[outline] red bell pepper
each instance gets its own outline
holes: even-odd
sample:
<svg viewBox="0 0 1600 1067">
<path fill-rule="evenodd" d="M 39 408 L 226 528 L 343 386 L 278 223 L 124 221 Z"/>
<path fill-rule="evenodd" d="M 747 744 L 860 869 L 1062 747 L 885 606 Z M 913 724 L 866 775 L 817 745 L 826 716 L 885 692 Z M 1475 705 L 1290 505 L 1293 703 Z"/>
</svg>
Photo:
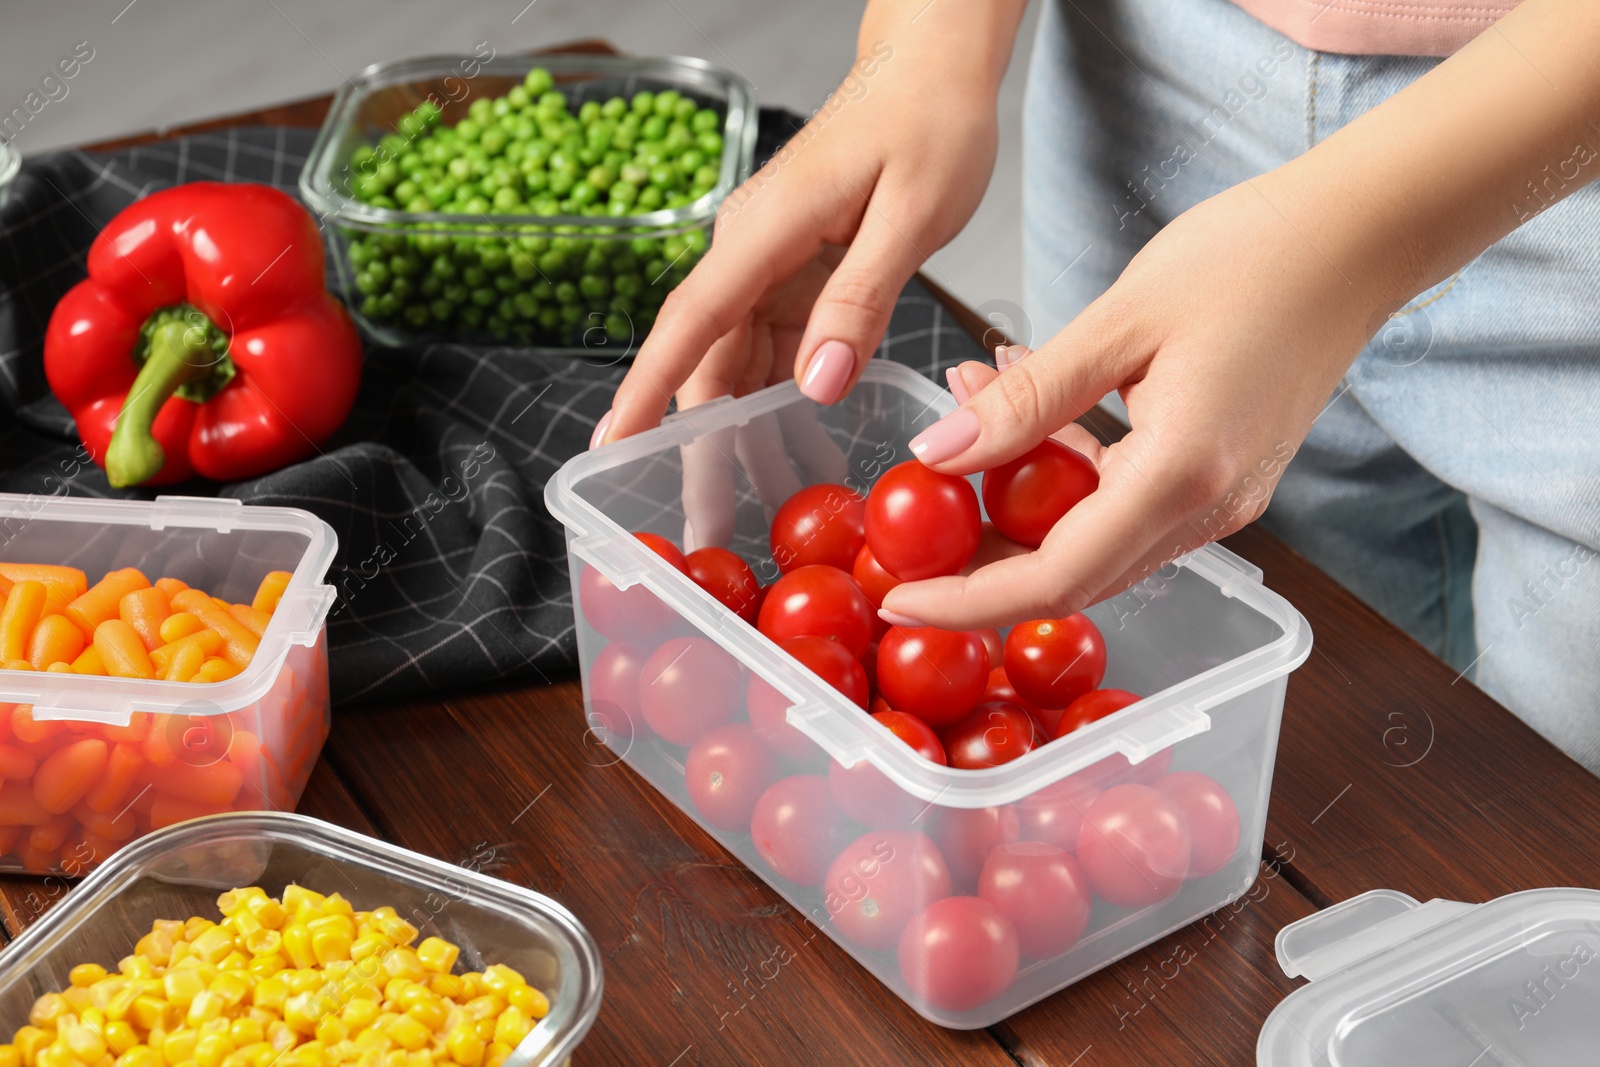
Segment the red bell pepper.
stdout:
<svg viewBox="0 0 1600 1067">
<path fill-rule="evenodd" d="M 52 391 L 74 417 L 83 443 L 114 486 L 173 483 L 197 474 L 224 482 L 255 477 L 307 457 L 342 424 L 354 401 L 363 357 L 359 338 L 344 308 L 325 291 L 323 245 L 313 217 L 292 198 L 265 185 L 200 182 L 159 191 L 129 206 L 108 224 L 89 249 L 88 275 L 57 304 L 46 332 L 43 364 Z"/>
</svg>

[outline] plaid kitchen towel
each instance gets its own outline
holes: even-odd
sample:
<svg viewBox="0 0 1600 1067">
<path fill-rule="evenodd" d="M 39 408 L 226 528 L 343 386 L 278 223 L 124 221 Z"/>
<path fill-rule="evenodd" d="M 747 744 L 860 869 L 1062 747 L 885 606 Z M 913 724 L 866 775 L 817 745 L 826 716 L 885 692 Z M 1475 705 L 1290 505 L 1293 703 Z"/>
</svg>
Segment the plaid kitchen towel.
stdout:
<svg viewBox="0 0 1600 1067">
<path fill-rule="evenodd" d="M 361 391 L 349 421 L 314 458 L 255 480 L 222 486 L 198 481 L 161 491 L 194 495 L 228 495 L 252 504 L 304 508 L 332 525 L 340 548 L 327 580 L 340 592 L 329 622 L 331 684 L 336 702 L 349 702 L 500 679 L 554 677 L 574 669 L 576 648 L 563 530 L 542 504 L 542 487 L 565 460 L 583 450 L 625 369 L 615 357 L 588 360 L 533 348 L 438 343 L 400 348 L 368 347 Z M 100 469 L 82 460 L 70 417 L 49 393 L 42 369 L 42 337 L 53 306 L 84 275 L 87 250 L 101 227 L 130 202 L 158 188 L 193 180 L 260 181 L 292 193 L 315 131 L 274 128 L 241 128 L 102 154 L 63 152 L 26 161 L 0 214 L 0 492 L 150 498 L 152 490 L 112 490 Z M 983 354 L 918 282 L 903 292 L 880 354 L 942 379 L 944 368 Z M 798 127 L 792 114 L 768 109 L 762 113 L 762 148 L 768 154 Z"/>
</svg>

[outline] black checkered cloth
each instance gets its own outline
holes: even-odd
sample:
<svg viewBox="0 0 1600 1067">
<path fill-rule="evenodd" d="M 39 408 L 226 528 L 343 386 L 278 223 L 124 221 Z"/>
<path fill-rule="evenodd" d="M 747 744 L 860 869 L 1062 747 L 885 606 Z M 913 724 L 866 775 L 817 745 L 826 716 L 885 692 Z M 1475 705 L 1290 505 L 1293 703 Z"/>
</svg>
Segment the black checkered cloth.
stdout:
<svg viewBox="0 0 1600 1067">
<path fill-rule="evenodd" d="M 542 504 L 542 487 L 564 461 L 583 450 L 625 370 L 614 358 L 592 360 L 533 348 L 439 343 L 400 348 L 368 347 L 360 395 L 346 424 L 316 457 L 261 478 L 234 484 L 193 483 L 156 490 L 113 490 L 101 471 L 73 462 L 78 444 L 69 415 L 49 393 L 42 368 L 42 338 L 54 303 L 86 273 L 86 254 L 95 236 L 123 207 L 151 191 L 192 180 L 259 181 L 293 193 L 314 132 L 279 128 L 241 128 L 102 154 L 68 151 L 26 161 L 0 213 L 0 491 L 20 494 L 62 492 L 80 496 L 149 498 L 158 492 L 234 496 L 249 504 L 298 507 L 317 514 L 337 531 L 339 551 L 327 580 L 340 592 L 329 622 L 331 684 L 336 702 L 347 702 L 517 677 L 553 678 L 576 668 L 576 645 L 563 530 Z M 942 379 L 944 368 L 982 353 L 919 283 L 903 292 L 880 354 Z M 764 110 L 761 147 L 767 155 L 798 127 L 794 115 Z"/>
</svg>

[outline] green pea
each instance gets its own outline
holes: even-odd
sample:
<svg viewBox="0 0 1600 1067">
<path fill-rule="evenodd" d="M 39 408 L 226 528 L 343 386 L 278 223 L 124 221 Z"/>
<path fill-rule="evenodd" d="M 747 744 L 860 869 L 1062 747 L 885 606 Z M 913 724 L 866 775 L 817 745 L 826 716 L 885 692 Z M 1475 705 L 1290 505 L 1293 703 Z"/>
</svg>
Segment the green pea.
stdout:
<svg viewBox="0 0 1600 1067">
<path fill-rule="evenodd" d="M 577 206 L 586 206 L 595 202 L 597 198 L 597 191 L 593 185 L 586 180 L 580 180 L 572 186 L 570 193 L 570 200 Z"/>
<path fill-rule="evenodd" d="M 616 180 L 615 173 L 601 163 L 590 169 L 587 175 L 587 183 L 599 192 L 604 192 L 610 189 Z"/>
<path fill-rule="evenodd" d="M 641 190 L 637 202 L 637 207 L 643 211 L 652 211 L 661 207 L 664 202 L 664 195 L 659 187 L 652 184 L 647 186 Z"/>
<path fill-rule="evenodd" d="M 707 164 L 695 169 L 693 176 L 693 182 L 695 186 L 708 189 L 714 186 L 719 179 L 719 169 Z"/>
<path fill-rule="evenodd" d="M 584 310 L 580 304 L 563 304 L 558 311 L 560 321 L 564 326 L 575 327 L 581 322 Z"/>
<path fill-rule="evenodd" d="M 538 277 L 538 270 L 536 260 L 533 254 L 523 252 L 519 250 L 511 256 L 510 263 L 513 276 L 520 282 L 529 282 Z"/>
<path fill-rule="evenodd" d="M 483 131 L 481 124 L 470 117 L 460 121 L 455 128 L 458 137 L 467 142 L 477 142 Z"/>
<path fill-rule="evenodd" d="M 650 170 L 650 178 L 651 184 L 663 190 L 669 189 L 675 185 L 678 177 L 676 171 L 669 164 L 664 163 L 653 166 Z"/>
<path fill-rule="evenodd" d="M 538 316 L 538 327 L 547 334 L 553 333 L 561 326 L 560 313 L 556 307 L 546 306 L 541 309 Z"/>
<path fill-rule="evenodd" d="M 669 127 L 663 140 L 664 144 L 668 151 L 675 155 L 680 153 L 696 143 L 696 137 L 685 124 L 675 123 Z"/>
<path fill-rule="evenodd" d="M 708 108 L 703 108 L 696 111 L 689 121 L 691 129 L 697 133 L 711 132 L 719 130 L 722 124 L 721 116 L 713 110 Z"/>
<path fill-rule="evenodd" d="M 409 203 L 419 195 L 420 191 L 416 183 L 408 179 L 398 183 L 393 190 L 393 198 L 399 203 Z"/>
<path fill-rule="evenodd" d="M 578 120 L 585 125 L 593 123 L 601 118 L 601 103 L 591 100 L 581 105 L 578 112 Z"/>
<path fill-rule="evenodd" d="M 443 323 L 450 318 L 454 310 L 454 304 L 448 300 L 441 298 L 433 300 L 428 306 L 430 313 L 436 322 Z"/>
<path fill-rule="evenodd" d="M 530 320 L 535 319 L 540 309 L 539 304 L 531 294 L 525 291 L 513 295 L 512 300 L 516 316 L 521 319 Z"/>
<path fill-rule="evenodd" d="M 471 291 L 470 298 L 471 302 L 481 308 L 490 307 L 498 301 L 499 296 L 492 287 L 487 286 L 475 288 Z"/>
<path fill-rule="evenodd" d="M 363 294 L 370 296 L 379 292 L 385 288 L 387 278 L 381 280 L 375 277 L 370 270 L 364 270 L 357 273 L 354 280 L 357 290 Z"/>
<path fill-rule="evenodd" d="M 505 98 L 510 106 L 519 110 L 528 106 L 531 100 L 528 88 L 524 85 L 515 86 L 507 92 Z"/>
<path fill-rule="evenodd" d="M 470 214 L 479 215 L 485 214 L 492 208 L 489 200 L 481 195 L 471 197 L 467 202 L 465 208 L 465 212 Z"/>
<path fill-rule="evenodd" d="M 459 308 L 457 315 L 463 325 L 474 328 L 483 324 L 484 314 L 482 308 L 470 304 Z"/>
<path fill-rule="evenodd" d="M 442 297 L 455 305 L 465 304 L 470 299 L 470 291 L 466 285 L 458 282 L 446 285 L 442 293 Z"/>
<path fill-rule="evenodd" d="M 504 150 L 509 139 L 505 131 L 499 128 L 491 128 L 481 135 L 480 142 L 486 152 L 492 155 L 498 154 Z"/>
<path fill-rule="evenodd" d="M 636 296 L 643 287 L 643 281 L 637 273 L 621 273 L 614 278 L 612 284 L 617 294 L 625 296 Z"/>
<path fill-rule="evenodd" d="M 647 90 L 642 90 L 634 94 L 631 100 L 631 111 L 642 114 L 648 114 L 653 112 L 654 108 L 655 97 L 653 93 Z"/>
<path fill-rule="evenodd" d="M 403 306 L 402 300 L 390 291 L 377 296 L 377 306 L 378 316 L 384 318 L 393 318 L 399 313 Z"/>
<path fill-rule="evenodd" d="M 484 286 L 488 280 L 488 273 L 482 266 L 472 266 L 465 269 L 461 274 L 462 282 L 470 288 L 478 288 Z"/>
<path fill-rule="evenodd" d="M 605 277 L 595 274 L 584 274 L 579 278 L 578 287 L 580 292 L 583 296 L 592 300 L 603 299 L 609 295 L 611 288 L 610 283 Z"/>
<path fill-rule="evenodd" d="M 724 142 L 721 134 L 715 131 L 707 131 L 699 134 L 695 141 L 698 146 L 709 157 L 719 157 L 723 149 Z"/>
<path fill-rule="evenodd" d="M 654 111 L 656 115 L 665 117 L 672 115 L 677 104 L 682 97 L 678 90 L 668 89 L 657 93 L 654 104 Z"/>
<path fill-rule="evenodd" d="M 495 275 L 494 287 L 503 294 L 509 294 L 522 290 L 522 281 L 511 272 Z"/>
<path fill-rule="evenodd" d="M 579 296 L 579 289 L 571 280 L 563 280 L 555 285 L 555 297 L 558 302 L 564 305 L 570 305 L 576 302 Z"/>
<path fill-rule="evenodd" d="M 420 329 L 428 326 L 431 316 L 427 306 L 420 304 L 411 306 L 405 308 L 402 316 L 407 323 L 414 328 Z"/>
<path fill-rule="evenodd" d="M 490 98 L 479 96 L 468 107 L 468 117 L 480 125 L 487 124 L 492 117 L 493 109 L 493 104 Z M 456 128 L 460 133 L 460 122 Z"/>
<path fill-rule="evenodd" d="M 537 262 L 540 272 L 549 277 L 554 277 L 564 273 L 568 257 L 564 251 L 553 249 L 540 255 Z"/>
<path fill-rule="evenodd" d="M 660 141 L 665 135 L 668 124 L 666 119 L 659 115 L 652 115 L 643 122 L 640 128 L 640 137 L 647 141 Z"/>
<path fill-rule="evenodd" d="M 609 191 L 609 198 L 612 203 L 620 204 L 625 207 L 631 208 L 638 196 L 638 187 L 633 183 L 623 180 L 611 184 Z"/>
<path fill-rule="evenodd" d="M 524 80 L 524 87 L 530 98 L 540 98 L 553 89 L 554 83 L 553 78 L 547 70 L 541 67 L 535 67 L 529 71 Z"/>
<path fill-rule="evenodd" d="M 508 188 L 501 188 L 495 194 L 492 201 L 494 208 L 503 212 L 510 211 L 515 208 L 521 203 L 520 198 L 514 189 Z"/>
<path fill-rule="evenodd" d="M 480 259 L 483 269 L 490 272 L 498 272 L 504 270 L 510 260 L 510 253 L 503 242 L 496 241 L 480 252 Z"/>
</svg>

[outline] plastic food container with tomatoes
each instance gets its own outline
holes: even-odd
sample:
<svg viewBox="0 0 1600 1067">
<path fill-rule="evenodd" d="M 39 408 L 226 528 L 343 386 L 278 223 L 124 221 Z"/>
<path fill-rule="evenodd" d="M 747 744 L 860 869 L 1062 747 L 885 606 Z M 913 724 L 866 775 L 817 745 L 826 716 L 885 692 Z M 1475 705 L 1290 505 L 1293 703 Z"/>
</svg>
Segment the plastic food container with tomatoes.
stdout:
<svg viewBox="0 0 1600 1067">
<path fill-rule="evenodd" d="M 423 937 L 440 937 L 460 947 L 454 972 L 480 971 L 493 964 L 511 965 L 548 998 L 550 1011 L 519 1042 L 503 1067 L 561 1067 L 586 1034 L 599 1011 L 604 978 L 598 950 L 587 930 L 560 904 L 535 892 L 308 817 L 278 812 L 220 814 L 160 830 L 125 847 L 53 907 L 39 892 L 38 908 L 50 908 L 10 944 L 0 965 L 0 1026 L 7 1037 L 29 1021 L 30 1008 L 42 993 L 67 989 L 73 967 L 94 962 L 114 973 L 157 919 L 218 918 L 218 895 L 237 887 L 258 886 L 276 898 L 291 884 L 325 895 L 339 894 L 360 911 L 390 906 Z M 31 909 L 34 896 L 27 896 L 19 907 Z"/>
<path fill-rule="evenodd" d="M 289 578 L 246 666 L 221 682 L 185 682 L 40 670 L 0 669 L 0 869 L 81 876 L 130 841 L 155 829 L 198 816 L 237 810 L 293 809 L 326 739 L 330 720 L 325 617 L 335 592 L 322 581 L 336 550 L 336 535 L 326 523 L 301 510 L 250 506 L 225 498 L 160 497 L 149 503 L 0 494 L 0 563 L 61 565 L 81 569 L 90 585 L 109 572 L 135 567 L 152 581 L 171 577 L 218 600 L 247 603 L 269 572 L 288 572 Z"/>
<path fill-rule="evenodd" d="M 1088 613 L 1104 636 L 1108 665 L 1103 684 L 1144 698 L 1005 764 L 976 770 L 941 766 L 924 757 L 632 535 L 650 532 L 677 543 L 684 536 L 684 460 L 696 463 L 699 500 L 730 499 L 727 543 L 767 585 L 779 574 L 769 546 L 769 515 L 795 490 L 810 483 L 841 483 L 862 493 L 909 454 L 908 441 L 955 406 L 949 395 L 904 366 L 873 359 L 850 397 L 831 407 L 816 406 L 789 383 L 671 417 L 657 429 L 573 459 L 546 485 L 546 502 L 566 528 L 592 764 L 627 762 L 923 1016 L 952 1029 L 984 1027 L 1240 897 L 1257 877 L 1287 675 L 1310 654 L 1310 627 L 1287 602 L 1263 586 L 1260 571 L 1219 546 L 1198 550 Z"/>
</svg>

